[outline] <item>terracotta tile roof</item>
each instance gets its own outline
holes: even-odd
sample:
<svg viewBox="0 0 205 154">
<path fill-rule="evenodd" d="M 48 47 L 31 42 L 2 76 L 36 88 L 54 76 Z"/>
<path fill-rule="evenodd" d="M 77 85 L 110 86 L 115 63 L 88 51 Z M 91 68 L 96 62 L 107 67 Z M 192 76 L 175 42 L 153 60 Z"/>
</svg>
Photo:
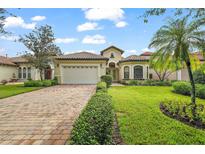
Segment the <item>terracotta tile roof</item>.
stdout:
<svg viewBox="0 0 205 154">
<path fill-rule="evenodd" d="M 154 53 L 152 52 L 150 52 L 148 51 L 143 53 L 139 56 L 150 56 Z"/>
<path fill-rule="evenodd" d="M 17 65 L 13 63 L 10 58 L 4 57 L 5 56 L 0 56 L 0 64 L 5 65 L 15 66 Z"/>
<path fill-rule="evenodd" d="M 69 60 L 108 60 L 108 58 L 104 57 L 103 56 L 92 53 L 86 52 L 77 52 L 79 53 L 74 53 L 65 55 L 57 56 L 56 59 Z"/>
<path fill-rule="evenodd" d="M 10 58 L 12 62 L 17 63 L 27 63 L 28 61 L 26 58 L 22 57 L 14 57 Z"/>
<path fill-rule="evenodd" d="M 122 62 L 135 61 L 149 61 L 150 57 L 148 56 L 144 56 L 130 55 L 132 56 L 128 56 L 128 57 L 121 60 L 119 61 Z"/>
<path fill-rule="evenodd" d="M 122 55 L 124 52 L 123 50 L 117 47 L 112 45 L 112 46 L 107 47 L 107 48 L 102 50 L 101 52 L 100 50 L 101 56 L 103 53 L 104 52 L 109 49 L 111 48 L 115 48 L 117 50 L 121 52 Z"/>
</svg>

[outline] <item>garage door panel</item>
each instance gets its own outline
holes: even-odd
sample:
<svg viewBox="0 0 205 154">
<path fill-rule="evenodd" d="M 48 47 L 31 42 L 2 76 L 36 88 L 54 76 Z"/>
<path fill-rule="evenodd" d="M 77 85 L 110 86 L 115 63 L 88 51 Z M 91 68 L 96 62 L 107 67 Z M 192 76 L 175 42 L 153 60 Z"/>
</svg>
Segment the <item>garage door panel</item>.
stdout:
<svg viewBox="0 0 205 154">
<path fill-rule="evenodd" d="M 98 67 L 96 66 L 63 66 L 62 69 L 62 80 L 63 84 L 94 84 L 98 82 Z"/>
</svg>

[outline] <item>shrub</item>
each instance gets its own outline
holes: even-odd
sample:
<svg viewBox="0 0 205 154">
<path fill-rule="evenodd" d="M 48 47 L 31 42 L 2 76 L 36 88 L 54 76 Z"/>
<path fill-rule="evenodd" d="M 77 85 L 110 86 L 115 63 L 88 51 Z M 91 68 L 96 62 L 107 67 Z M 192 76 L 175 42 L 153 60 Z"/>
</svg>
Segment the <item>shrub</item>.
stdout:
<svg viewBox="0 0 205 154">
<path fill-rule="evenodd" d="M 129 80 L 128 83 L 128 85 L 135 85 L 150 86 L 171 86 L 172 85 L 171 81 L 166 81 L 152 80 Z"/>
<path fill-rule="evenodd" d="M 183 81 L 179 81 L 181 82 L 175 82 L 171 85 L 173 86 L 173 91 L 180 94 L 186 95 L 190 95 L 191 91 L 191 87 L 190 83 Z"/>
<path fill-rule="evenodd" d="M 194 116 L 192 113 L 192 109 L 193 107 L 191 103 L 189 103 L 182 101 L 170 100 L 166 100 L 160 103 L 160 109 L 161 109 L 163 113 L 181 121 L 185 122 L 191 125 L 197 125 L 195 126 L 202 128 L 200 127 L 205 128 L 205 110 L 204 105 L 200 104 L 197 104 L 196 107 L 196 111 L 195 109 L 196 114 Z"/>
<path fill-rule="evenodd" d="M 111 144 L 112 142 L 112 134 L 114 115 L 113 110 L 111 102 L 111 97 L 105 92 L 100 91 L 102 92 L 97 92 L 90 100 L 87 105 L 82 112 L 79 117 L 75 122 L 71 134 L 71 139 L 70 144 L 84 145 L 97 144 L 102 144 L 100 145 L 107 144 Z"/>
<path fill-rule="evenodd" d="M 53 77 L 55 78 L 52 80 L 51 79 L 52 85 L 57 85 L 58 84 L 58 80 L 57 77 Z"/>
<path fill-rule="evenodd" d="M 136 80 L 129 80 L 128 83 L 128 85 L 138 85 L 140 83 Z"/>
<path fill-rule="evenodd" d="M 3 80 L 0 82 L 4 85 L 5 85 L 9 82 L 7 80 Z"/>
<path fill-rule="evenodd" d="M 201 84 L 205 84 L 205 74 L 203 70 L 202 69 L 195 71 L 193 74 L 193 76 L 195 83 Z"/>
<path fill-rule="evenodd" d="M 96 91 L 99 92 L 100 91 L 107 92 L 107 87 L 105 82 L 98 82 L 97 84 Z"/>
<path fill-rule="evenodd" d="M 43 86 L 43 83 L 39 80 L 33 80 L 29 81 L 25 81 L 24 84 L 25 87 L 39 87 Z"/>
<path fill-rule="evenodd" d="M 196 91 L 198 91 L 196 93 L 199 98 L 205 99 L 205 85 L 203 86 L 198 87 Z"/>
<path fill-rule="evenodd" d="M 42 86 L 47 87 L 51 86 L 52 85 L 52 81 L 50 80 L 43 80 L 42 82 Z"/>
<path fill-rule="evenodd" d="M 107 86 L 108 89 L 111 85 L 112 83 L 112 76 L 110 75 L 104 75 L 102 76 L 101 77 L 101 81 L 105 82 Z"/>
</svg>

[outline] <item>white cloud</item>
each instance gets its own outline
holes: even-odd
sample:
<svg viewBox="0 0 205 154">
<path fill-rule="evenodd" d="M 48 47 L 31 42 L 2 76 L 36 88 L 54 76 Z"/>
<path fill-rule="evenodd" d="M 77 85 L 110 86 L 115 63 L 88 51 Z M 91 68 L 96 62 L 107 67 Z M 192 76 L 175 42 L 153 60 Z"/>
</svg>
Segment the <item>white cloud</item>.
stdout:
<svg viewBox="0 0 205 154">
<path fill-rule="evenodd" d="M 66 54 L 70 54 L 80 52 L 85 52 L 96 53 L 96 51 L 94 50 L 76 50 L 74 51 L 68 51 L 64 52 L 65 56 Z"/>
<path fill-rule="evenodd" d="M 44 16 L 35 16 L 30 19 L 33 21 L 41 21 L 46 19 L 46 17 Z"/>
<path fill-rule="evenodd" d="M 1 41 L 2 40 L 13 41 L 17 41 L 19 38 L 19 36 L 9 35 L 7 36 L 0 36 Z"/>
<path fill-rule="evenodd" d="M 103 28 L 101 27 L 100 26 L 99 28 L 98 23 L 92 22 L 87 22 L 83 24 L 77 26 L 77 30 L 78 32 L 92 30 L 98 30 Z"/>
<path fill-rule="evenodd" d="M 36 25 L 36 23 L 25 23 L 25 21 L 20 17 L 8 17 L 5 19 L 4 26 L 5 28 L 12 27 L 20 27 L 26 29 L 34 29 Z"/>
<path fill-rule="evenodd" d="M 72 43 L 78 41 L 76 38 L 56 38 L 55 41 L 57 43 Z"/>
<path fill-rule="evenodd" d="M 106 40 L 104 36 L 100 35 L 96 34 L 98 35 L 90 36 L 88 35 L 84 37 L 84 39 L 82 41 L 83 44 L 105 44 L 106 42 Z"/>
<path fill-rule="evenodd" d="M 127 22 L 123 21 L 120 21 L 116 23 L 116 27 L 121 28 L 122 28 L 128 25 Z"/>
<path fill-rule="evenodd" d="M 117 22 L 118 21 L 122 20 L 124 17 L 124 11 L 122 9 L 118 8 L 95 8 L 91 9 L 88 9 L 84 10 L 85 14 L 85 18 L 89 20 L 97 21 L 98 20 L 108 20 Z"/>
</svg>

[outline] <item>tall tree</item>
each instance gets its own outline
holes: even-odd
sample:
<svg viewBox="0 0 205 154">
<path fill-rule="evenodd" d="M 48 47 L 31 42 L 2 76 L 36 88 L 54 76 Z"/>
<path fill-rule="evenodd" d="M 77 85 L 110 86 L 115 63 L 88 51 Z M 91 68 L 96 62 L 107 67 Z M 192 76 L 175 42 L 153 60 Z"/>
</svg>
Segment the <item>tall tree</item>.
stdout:
<svg viewBox="0 0 205 154">
<path fill-rule="evenodd" d="M 196 97 L 195 86 L 191 65 L 191 52 L 195 51 L 197 49 L 202 52 L 204 52 L 205 47 L 205 30 L 201 28 L 204 26 L 205 20 L 204 18 L 198 20 L 188 21 L 188 17 L 186 17 L 182 19 L 170 19 L 167 24 L 161 27 L 155 34 L 152 39 L 150 44 L 149 45 L 150 48 L 155 48 L 157 52 L 156 52 L 155 56 L 161 57 L 163 63 L 164 62 L 165 62 L 171 57 L 177 61 L 180 61 L 182 65 L 185 64 L 187 68 L 190 81 L 191 85 L 191 95 L 192 111 L 193 115 L 195 115 L 196 103 Z"/>
<path fill-rule="evenodd" d="M 174 12 L 174 16 L 181 16 L 185 17 L 200 18 L 205 17 L 205 8 L 176 8 L 175 10 L 174 8 L 173 14 Z M 147 23 L 148 21 L 148 17 L 154 16 L 158 16 L 163 15 L 167 12 L 167 9 L 165 8 L 153 8 L 146 10 L 142 16 L 139 16 L 143 18 L 144 18 L 144 22 Z"/>
<path fill-rule="evenodd" d="M 38 28 L 36 28 L 30 33 L 29 34 L 22 37 L 22 35 L 19 40 L 19 41 L 23 43 L 29 50 L 30 51 L 25 51 L 25 56 L 31 64 L 33 64 L 34 67 L 40 70 L 40 75 L 41 81 L 43 78 L 43 70 L 48 66 L 48 62 L 50 57 L 56 55 L 61 54 L 61 52 L 60 48 L 55 45 L 54 42 L 55 41 L 54 34 L 52 30 L 52 27 L 48 25 L 46 25 Z"/>
</svg>

